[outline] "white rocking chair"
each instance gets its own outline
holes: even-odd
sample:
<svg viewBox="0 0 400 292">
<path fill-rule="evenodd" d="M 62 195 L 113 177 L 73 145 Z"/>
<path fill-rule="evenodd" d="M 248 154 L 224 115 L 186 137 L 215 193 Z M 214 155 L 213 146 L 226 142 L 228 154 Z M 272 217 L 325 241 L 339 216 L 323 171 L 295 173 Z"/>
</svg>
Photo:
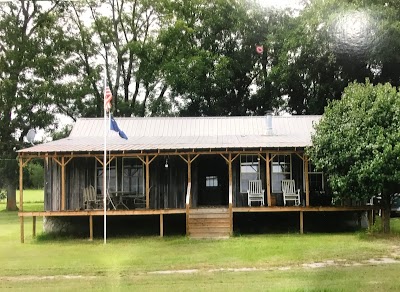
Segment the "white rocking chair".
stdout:
<svg viewBox="0 0 400 292">
<path fill-rule="evenodd" d="M 283 198 L 284 202 L 284 206 L 286 206 L 288 200 L 289 201 L 293 201 L 295 206 L 299 206 L 300 204 L 300 192 L 299 188 L 296 192 L 295 187 L 295 181 L 293 180 L 282 180 L 281 184 L 282 186 Z"/>
<path fill-rule="evenodd" d="M 250 180 L 249 183 L 249 187 L 247 192 L 248 194 L 248 206 L 250 207 L 252 202 L 260 202 L 262 207 L 263 206 L 265 205 L 264 198 L 264 189 L 262 189 L 262 181 L 260 180 Z"/>
</svg>

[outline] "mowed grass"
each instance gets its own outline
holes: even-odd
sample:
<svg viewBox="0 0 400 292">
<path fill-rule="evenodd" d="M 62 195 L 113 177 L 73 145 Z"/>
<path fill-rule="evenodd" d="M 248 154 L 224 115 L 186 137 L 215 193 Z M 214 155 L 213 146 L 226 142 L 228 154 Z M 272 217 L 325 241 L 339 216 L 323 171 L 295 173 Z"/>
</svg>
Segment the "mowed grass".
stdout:
<svg viewBox="0 0 400 292">
<path fill-rule="evenodd" d="M 400 248 L 400 218 L 393 219 L 392 224 L 395 234 L 389 237 L 371 236 L 364 232 L 340 234 L 309 234 L 301 235 L 293 234 L 281 235 L 271 234 L 236 237 L 226 240 L 191 240 L 185 237 L 147 237 L 109 238 L 106 246 L 100 238 L 92 242 L 82 239 L 66 239 L 40 240 L 31 238 L 31 218 L 25 218 L 25 230 L 26 240 L 24 244 L 19 243 L 19 223 L 17 212 L 0 211 L 0 290 L 4 289 L 38 291 L 68 291 L 79 289 L 102 291 L 217 291 L 267 291 L 310 291 L 331 290 L 352 291 L 400 291 L 400 283 L 398 279 L 399 263 L 378 265 L 366 264 L 369 259 L 387 257 L 400 259 L 400 254 L 393 255 L 393 251 Z M 328 263 L 326 267 L 312 268 L 303 264 Z M 38 217 L 37 226 L 38 234 L 42 229 L 42 220 Z"/>
<path fill-rule="evenodd" d="M 23 193 L 24 211 L 43 211 L 44 209 L 44 203 L 43 205 L 44 197 L 44 190 L 42 189 L 36 190 L 38 189 L 30 189 L 28 190 L 24 190 Z M 6 207 L 6 199 L 2 199 L 4 200 L 0 200 L 0 210 L 4 210 Z M 16 194 L 17 207 L 19 207 L 19 189 L 18 191 L 17 189 Z"/>
</svg>

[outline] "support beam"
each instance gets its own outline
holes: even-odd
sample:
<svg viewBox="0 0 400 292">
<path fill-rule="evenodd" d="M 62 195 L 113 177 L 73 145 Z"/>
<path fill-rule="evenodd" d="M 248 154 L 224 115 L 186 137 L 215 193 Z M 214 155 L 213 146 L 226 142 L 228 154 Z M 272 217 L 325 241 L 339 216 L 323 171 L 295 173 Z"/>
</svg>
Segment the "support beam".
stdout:
<svg viewBox="0 0 400 292">
<path fill-rule="evenodd" d="M 36 236 L 36 216 L 33 216 L 32 219 L 32 225 L 33 223 L 32 228 L 32 237 L 35 238 Z"/>
<path fill-rule="evenodd" d="M 187 159 L 188 171 L 188 183 L 191 183 L 192 180 L 191 177 L 192 179 L 191 174 L 191 164 L 192 162 L 191 157 L 189 154 Z"/>
<path fill-rule="evenodd" d="M 300 234 L 303 234 L 304 232 L 304 216 L 303 211 L 300 211 Z"/>
<path fill-rule="evenodd" d="M 233 232 L 233 213 L 232 209 L 233 201 L 233 188 L 232 169 L 232 155 L 233 154 L 229 153 L 228 160 L 228 164 L 229 182 L 229 207 L 230 225 L 230 236 L 232 236 Z"/>
<path fill-rule="evenodd" d="M 270 166 L 270 154 L 268 151 L 266 154 L 266 179 L 267 197 L 267 204 L 268 206 L 272 206 L 271 195 L 271 183 Z"/>
<path fill-rule="evenodd" d="M 163 214 L 160 214 L 160 237 L 163 237 L 164 233 L 163 217 Z"/>
<path fill-rule="evenodd" d="M 306 206 L 309 206 L 309 178 L 308 161 L 309 161 L 307 156 L 304 155 L 304 168 L 305 184 L 306 202 Z"/>
<path fill-rule="evenodd" d="M 145 187 L 146 199 L 146 209 L 149 209 L 149 204 L 150 186 L 150 171 L 149 167 L 150 165 L 149 161 L 149 157 L 147 154 L 145 158 L 146 174 L 146 183 Z"/>
<path fill-rule="evenodd" d="M 59 161 L 57 157 L 54 156 L 52 157 L 55 162 L 61 166 L 61 204 L 60 208 L 63 212 L 66 208 L 66 197 L 65 178 L 65 169 L 66 165 L 70 162 L 73 157 L 72 156 L 65 160 L 66 156 L 62 156 L 61 159 L 61 161 Z"/>
<path fill-rule="evenodd" d="M 66 202 L 65 185 L 65 158 L 66 157 L 62 156 L 61 161 L 61 210 L 64 211 L 65 209 Z"/>
<path fill-rule="evenodd" d="M 21 216 L 20 219 L 20 237 L 21 243 L 24 243 L 24 217 Z"/>
<path fill-rule="evenodd" d="M 92 241 L 93 241 L 93 217 L 91 214 L 89 217 L 89 240 Z"/>
<path fill-rule="evenodd" d="M 20 212 L 23 212 L 23 160 L 21 156 L 19 159 L 19 190 L 20 194 L 19 209 Z M 24 218 L 22 217 L 20 217 L 20 237 L 21 243 L 24 243 Z"/>
</svg>

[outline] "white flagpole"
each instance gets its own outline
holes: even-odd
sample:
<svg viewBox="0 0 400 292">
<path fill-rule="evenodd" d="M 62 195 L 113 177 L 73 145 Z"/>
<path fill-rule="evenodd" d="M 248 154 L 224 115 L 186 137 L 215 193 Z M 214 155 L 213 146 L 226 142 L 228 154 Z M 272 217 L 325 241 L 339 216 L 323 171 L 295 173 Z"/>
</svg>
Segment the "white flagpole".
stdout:
<svg viewBox="0 0 400 292">
<path fill-rule="evenodd" d="M 106 177 L 106 169 L 107 163 L 106 159 L 107 155 L 107 111 L 104 102 L 104 147 L 103 168 L 103 196 L 104 216 L 104 244 L 106 244 L 107 233 L 107 228 L 106 221 L 107 223 L 106 216 L 106 207 L 107 209 L 106 202 L 107 193 L 106 186 L 107 188 Z M 104 68 L 104 94 L 103 98 L 105 103 L 106 87 L 106 68 Z"/>
</svg>

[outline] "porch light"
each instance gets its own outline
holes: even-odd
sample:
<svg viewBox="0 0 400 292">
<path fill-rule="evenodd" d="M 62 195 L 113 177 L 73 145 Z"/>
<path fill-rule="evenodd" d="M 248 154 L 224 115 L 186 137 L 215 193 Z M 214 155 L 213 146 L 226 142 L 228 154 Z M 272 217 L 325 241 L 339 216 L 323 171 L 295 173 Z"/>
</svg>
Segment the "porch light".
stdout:
<svg viewBox="0 0 400 292">
<path fill-rule="evenodd" d="M 169 167 L 168 162 L 168 158 L 166 158 L 165 167 L 166 168 L 168 168 Z"/>
</svg>

